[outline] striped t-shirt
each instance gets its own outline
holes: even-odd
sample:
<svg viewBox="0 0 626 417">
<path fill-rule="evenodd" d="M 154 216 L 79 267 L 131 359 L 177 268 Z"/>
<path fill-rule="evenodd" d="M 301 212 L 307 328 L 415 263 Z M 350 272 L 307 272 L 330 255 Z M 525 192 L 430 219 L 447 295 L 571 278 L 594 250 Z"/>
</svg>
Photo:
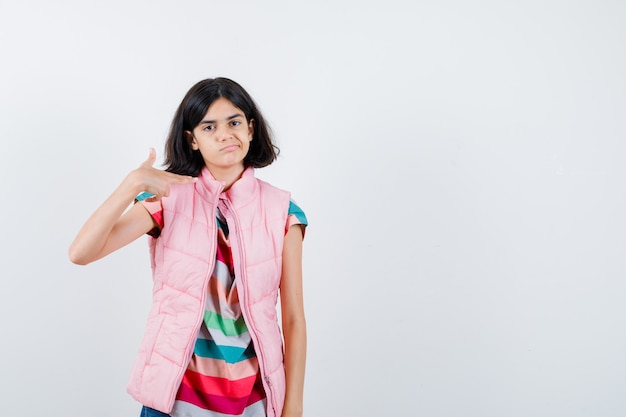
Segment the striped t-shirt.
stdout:
<svg viewBox="0 0 626 417">
<path fill-rule="evenodd" d="M 171 415 L 173 417 L 224 417 L 229 416 L 262 417 L 266 416 L 265 396 L 254 347 L 240 308 L 229 239 L 228 226 L 218 211 L 216 220 L 218 227 L 218 241 L 215 266 L 209 282 L 203 319 L 192 357 L 179 388 Z M 285 230 L 296 224 L 307 225 L 307 219 L 300 207 L 291 201 Z M 164 227 L 159 202 L 142 202 L 150 212 L 160 228 Z"/>
</svg>

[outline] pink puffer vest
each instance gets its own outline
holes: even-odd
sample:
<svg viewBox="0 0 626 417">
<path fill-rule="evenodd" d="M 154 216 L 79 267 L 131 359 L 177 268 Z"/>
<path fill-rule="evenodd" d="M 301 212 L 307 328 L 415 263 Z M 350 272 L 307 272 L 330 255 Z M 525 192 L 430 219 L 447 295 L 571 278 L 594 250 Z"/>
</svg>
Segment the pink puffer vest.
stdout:
<svg viewBox="0 0 626 417">
<path fill-rule="evenodd" d="M 208 282 L 214 267 L 217 239 L 216 210 L 218 206 L 228 222 L 238 291 L 243 314 L 254 344 L 262 375 L 267 398 L 267 417 L 280 417 L 285 395 L 285 381 L 282 338 L 278 324 L 276 306 L 282 267 L 282 250 L 290 198 L 290 194 L 256 178 L 252 168 L 246 169 L 241 177 L 228 191 L 221 193 L 223 186 L 204 168 L 195 184 L 171 186 L 169 197 L 162 199 L 164 226 L 158 238 L 149 238 L 154 283 L 153 292 L 153 305 L 149 314 L 146 331 L 127 389 L 130 395 L 142 404 L 166 413 L 171 411 L 179 385 L 191 357 L 203 315 Z"/>
</svg>

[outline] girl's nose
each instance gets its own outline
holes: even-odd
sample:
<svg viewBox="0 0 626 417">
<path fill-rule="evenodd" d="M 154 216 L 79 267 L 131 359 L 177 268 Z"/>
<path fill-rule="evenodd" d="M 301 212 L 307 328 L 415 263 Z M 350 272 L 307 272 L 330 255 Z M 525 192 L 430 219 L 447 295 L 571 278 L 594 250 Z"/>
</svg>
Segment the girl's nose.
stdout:
<svg viewBox="0 0 626 417">
<path fill-rule="evenodd" d="M 230 129 L 226 126 L 217 126 L 216 129 L 216 136 L 218 140 L 222 141 L 228 139 L 230 136 Z"/>
</svg>

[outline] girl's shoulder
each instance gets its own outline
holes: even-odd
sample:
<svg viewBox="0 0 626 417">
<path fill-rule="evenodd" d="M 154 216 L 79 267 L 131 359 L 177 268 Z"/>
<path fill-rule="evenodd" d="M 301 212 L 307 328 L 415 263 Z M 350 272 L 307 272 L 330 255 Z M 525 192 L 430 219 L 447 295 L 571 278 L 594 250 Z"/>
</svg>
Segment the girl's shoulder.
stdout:
<svg viewBox="0 0 626 417">
<path fill-rule="evenodd" d="M 309 224 L 306 216 L 304 212 L 300 206 L 292 199 L 290 199 L 289 207 L 288 211 L 288 215 L 292 220 L 292 224 L 300 224 L 305 226 Z"/>
</svg>

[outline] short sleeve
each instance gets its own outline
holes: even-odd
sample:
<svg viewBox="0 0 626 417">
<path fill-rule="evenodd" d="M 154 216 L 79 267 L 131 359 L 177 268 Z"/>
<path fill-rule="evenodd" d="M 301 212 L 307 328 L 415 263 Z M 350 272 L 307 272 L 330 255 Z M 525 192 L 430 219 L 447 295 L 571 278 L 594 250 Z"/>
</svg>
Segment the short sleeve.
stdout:
<svg viewBox="0 0 626 417">
<path fill-rule="evenodd" d="M 147 201 L 145 200 L 153 195 L 145 192 L 138 195 L 135 199 L 135 203 L 139 203 L 143 205 L 145 209 L 149 212 L 153 219 L 155 223 L 155 227 L 147 233 L 149 235 L 155 238 L 159 236 L 162 229 L 164 225 L 163 218 L 163 210 L 161 201 Z"/>
<path fill-rule="evenodd" d="M 308 221 L 305 214 L 301 208 L 292 200 L 291 200 L 289 205 L 287 221 L 285 231 L 286 234 L 290 227 L 294 225 L 301 225 L 304 233 L 304 228 L 308 225 Z"/>
</svg>

